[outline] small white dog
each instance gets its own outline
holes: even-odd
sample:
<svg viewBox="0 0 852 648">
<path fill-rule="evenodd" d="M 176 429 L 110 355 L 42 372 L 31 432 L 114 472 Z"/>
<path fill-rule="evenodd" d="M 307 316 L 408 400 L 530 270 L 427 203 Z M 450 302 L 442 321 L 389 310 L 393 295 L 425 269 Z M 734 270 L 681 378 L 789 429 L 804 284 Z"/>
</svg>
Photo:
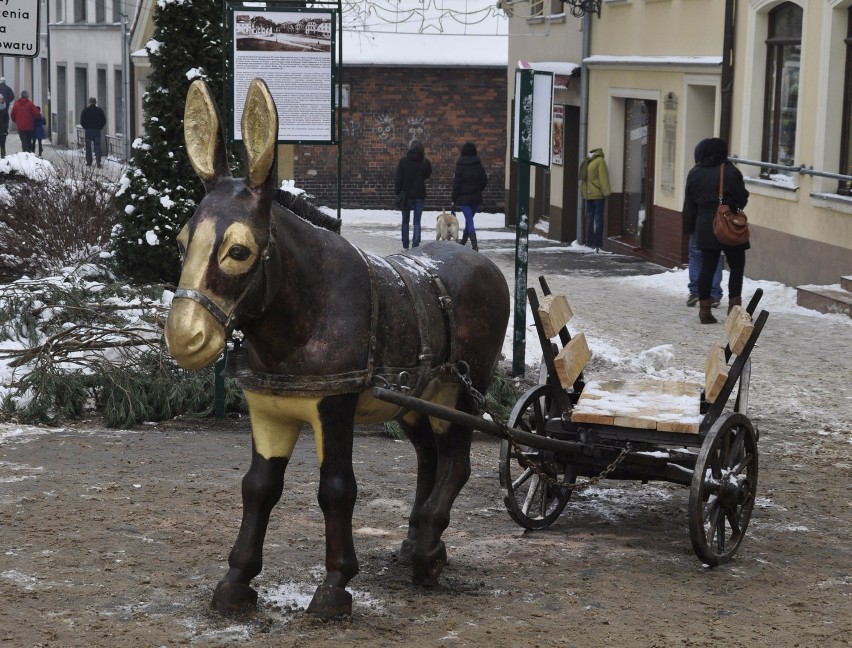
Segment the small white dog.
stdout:
<svg viewBox="0 0 852 648">
<path fill-rule="evenodd" d="M 458 233 L 459 225 L 458 220 L 455 215 L 448 213 L 443 209 L 438 216 L 436 223 L 436 240 L 453 241 L 458 242 Z"/>
</svg>

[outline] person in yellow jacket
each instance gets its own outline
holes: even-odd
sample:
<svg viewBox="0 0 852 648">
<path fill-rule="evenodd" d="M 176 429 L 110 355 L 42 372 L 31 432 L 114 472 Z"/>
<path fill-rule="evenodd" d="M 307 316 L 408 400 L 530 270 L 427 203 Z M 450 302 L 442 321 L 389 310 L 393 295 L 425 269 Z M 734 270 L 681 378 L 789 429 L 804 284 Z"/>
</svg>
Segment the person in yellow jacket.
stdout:
<svg viewBox="0 0 852 648">
<path fill-rule="evenodd" d="M 603 246 L 604 210 L 605 199 L 610 195 L 611 191 L 608 171 L 602 148 L 590 150 L 589 156 L 585 158 L 580 168 L 581 192 L 582 198 L 586 201 L 588 222 L 586 239 L 588 247 L 593 247 L 597 253 Z"/>
</svg>

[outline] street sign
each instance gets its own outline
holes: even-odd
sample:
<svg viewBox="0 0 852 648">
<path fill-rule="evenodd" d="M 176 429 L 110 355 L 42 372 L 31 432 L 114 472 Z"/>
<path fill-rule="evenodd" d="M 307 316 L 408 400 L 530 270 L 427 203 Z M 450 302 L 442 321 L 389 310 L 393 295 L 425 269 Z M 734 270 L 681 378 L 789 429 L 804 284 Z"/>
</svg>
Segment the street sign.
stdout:
<svg viewBox="0 0 852 648">
<path fill-rule="evenodd" d="M 516 69 L 515 82 L 512 150 L 512 160 L 527 162 L 536 166 L 549 167 L 551 163 L 551 137 L 553 102 L 553 73 L 528 69 Z"/>
<path fill-rule="evenodd" d="M 33 58 L 37 56 L 39 51 L 39 11 L 41 4 L 40 0 L 0 0 L 0 56 Z"/>
</svg>

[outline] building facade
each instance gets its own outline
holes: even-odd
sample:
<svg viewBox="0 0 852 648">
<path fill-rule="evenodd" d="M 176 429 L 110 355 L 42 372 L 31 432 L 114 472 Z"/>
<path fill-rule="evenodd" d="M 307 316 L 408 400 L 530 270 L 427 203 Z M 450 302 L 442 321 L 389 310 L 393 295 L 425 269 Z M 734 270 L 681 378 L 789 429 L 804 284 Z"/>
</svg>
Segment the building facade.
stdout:
<svg viewBox="0 0 852 648">
<path fill-rule="evenodd" d="M 747 208 L 752 234 L 746 272 L 750 277 L 780 281 L 789 285 L 838 283 L 842 275 L 852 274 L 852 143 L 852 1 L 757 0 L 701 2 L 694 0 L 601 0 L 599 13 L 586 18 L 588 45 L 582 61 L 588 84 L 587 147 L 605 150 L 613 193 L 606 204 L 605 249 L 645 258 L 672 267 L 686 262 L 687 246 L 680 220 L 685 178 L 693 163 L 694 145 L 704 137 L 720 136 L 728 141 L 730 153 L 744 175 L 751 197 Z M 568 17 L 561 24 L 554 20 L 570 3 L 508 2 L 516 16 L 526 6 L 525 23 L 544 20 L 551 36 L 544 40 L 557 60 L 572 61 L 563 44 L 576 35 L 577 18 Z M 510 20 L 510 43 L 519 30 L 529 29 L 516 18 Z M 550 190 L 549 203 L 558 204 L 559 196 Z M 525 57 L 514 49 L 509 61 Z"/>
<path fill-rule="evenodd" d="M 81 132 L 79 121 L 81 112 L 87 106 L 89 97 L 95 97 L 107 116 L 107 124 L 103 131 L 107 154 L 123 160 L 125 153 L 125 134 L 130 112 L 130 67 L 127 52 L 130 31 L 139 13 L 139 0 L 49 0 L 50 16 L 48 24 L 50 104 L 50 128 L 52 141 L 59 146 L 77 147 Z"/>
<path fill-rule="evenodd" d="M 420 139 L 434 171 L 427 183 L 426 210 L 450 209 L 454 168 L 462 145 L 467 141 L 473 142 L 489 176 L 489 184 L 483 196 L 482 211 L 503 213 L 506 134 L 506 77 L 505 64 L 499 67 L 456 66 L 452 67 L 347 65 L 342 72 L 348 100 L 342 114 L 340 193 L 342 207 L 350 208 L 395 209 L 394 179 L 397 163 L 406 154 L 411 139 Z M 304 145 L 293 147 L 292 177 L 298 187 L 308 192 L 321 204 L 336 205 L 338 189 L 337 146 Z"/>
<path fill-rule="evenodd" d="M 529 215 L 532 228 L 556 240 L 569 242 L 575 239 L 577 231 L 579 135 L 580 129 L 580 64 L 582 56 L 582 21 L 565 13 L 562 2 L 515 2 L 502 4 L 509 19 L 509 46 L 507 78 L 507 115 L 513 115 L 515 69 L 521 67 L 552 73 L 554 81 L 553 106 L 555 120 L 554 145 L 557 154 L 549 168 L 536 166 L 531 169 Z M 517 165 L 512 162 L 510 148 L 506 153 L 507 174 L 505 187 L 507 224 L 514 223 L 517 210 Z M 513 125 L 510 118 L 507 134 L 511 137 Z"/>
</svg>

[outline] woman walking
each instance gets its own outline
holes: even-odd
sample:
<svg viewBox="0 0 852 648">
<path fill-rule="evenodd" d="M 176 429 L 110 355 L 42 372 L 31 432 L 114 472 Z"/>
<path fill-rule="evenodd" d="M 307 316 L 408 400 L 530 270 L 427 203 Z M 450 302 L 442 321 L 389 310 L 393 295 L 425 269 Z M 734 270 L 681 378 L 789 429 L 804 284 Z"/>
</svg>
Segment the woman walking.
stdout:
<svg viewBox="0 0 852 648">
<path fill-rule="evenodd" d="M 474 224 L 474 216 L 479 211 L 482 201 L 482 193 L 488 182 L 487 174 L 477 154 L 476 146 L 472 142 L 467 142 L 461 147 L 460 154 L 455 166 L 452 194 L 452 203 L 460 208 L 464 216 L 465 222 L 464 231 L 460 242 L 463 246 L 470 239 L 473 251 L 478 251 L 478 244 Z"/>
<path fill-rule="evenodd" d="M 745 187 L 742 174 L 728 159 L 727 143 L 719 138 L 711 138 L 705 142 L 700 159 L 689 173 L 686 181 L 685 198 L 682 214 L 684 235 L 696 234 L 696 246 L 701 250 L 701 268 L 698 279 L 699 319 L 702 324 L 709 324 L 718 322 L 712 313 L 712 300 L 711 293 L 713 276 L 723 250 L 730 270 L 728 285 L 729 313 L 734 305 L 740 305 L 745 264 L 745 251 L 751 247 L 748 241 L 738 246 L 728 246 L 720 244 L 713 231 L 713 222 L 719 201 L 720 169 L 723 180 L 723 201 L 735 212 L 747 204 L 749 193 Z"/>
</svg>

